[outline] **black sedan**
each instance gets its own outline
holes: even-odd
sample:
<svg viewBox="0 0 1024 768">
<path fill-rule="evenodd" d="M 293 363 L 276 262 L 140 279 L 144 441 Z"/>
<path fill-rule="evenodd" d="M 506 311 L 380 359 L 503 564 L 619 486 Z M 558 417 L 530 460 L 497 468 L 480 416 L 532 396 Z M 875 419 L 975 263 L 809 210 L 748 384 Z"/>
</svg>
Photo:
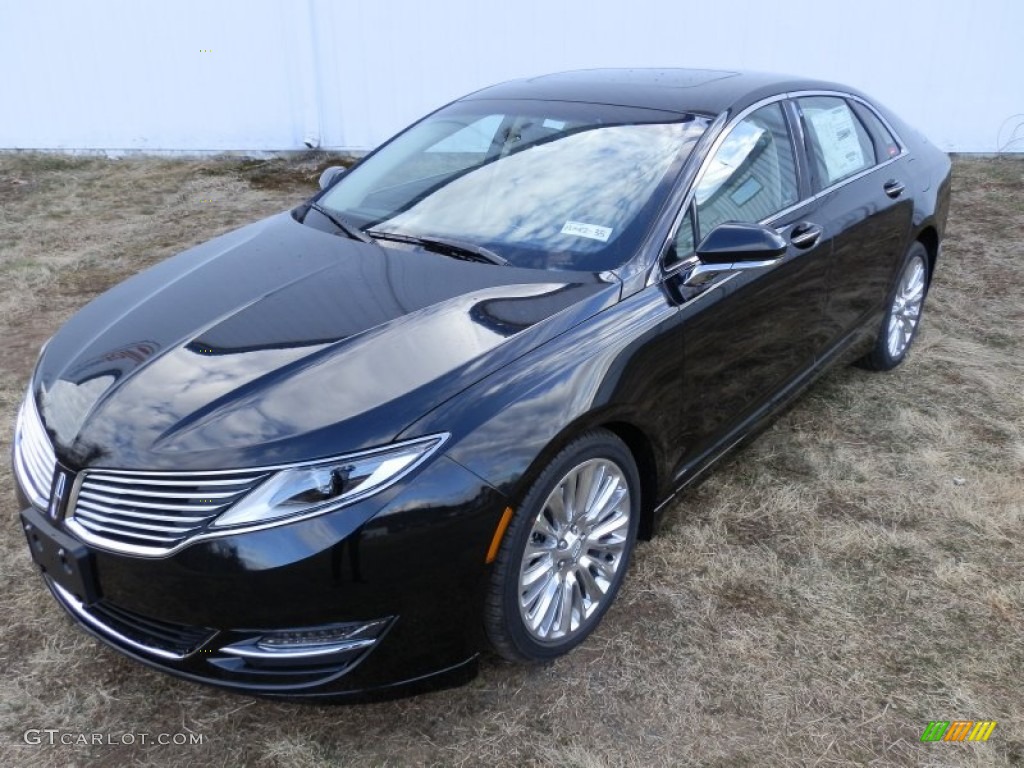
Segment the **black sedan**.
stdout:
<svg viewBox="0 0 1024 768">
<path fill-rule="evenodd" d="M 430 114 L 347 170 L 328 169 L 318 194 L 299 206 L 197 246 L 126 281 L 80 310 L 43 348 L 17 421 L 13 458 L 28 545 L 53 596 L 84 628 L 122 653 L 180 677 L 261 695 L 346 699 L 403 694 L 467 680 L 487 647 L 510 659 L 536 663 L 566 653 L 592 633 L 617 594 L 637 539 L 650 537 L 671 498 L 837 361 L 890 370 L 908 355 L 941 247 L 949 201 L 950 160 L 894 114 L 856 91 L 835 84 L 748 73 L 682 70 L 605 70 L 553 75 L 488 87 Z"/>
</svg>

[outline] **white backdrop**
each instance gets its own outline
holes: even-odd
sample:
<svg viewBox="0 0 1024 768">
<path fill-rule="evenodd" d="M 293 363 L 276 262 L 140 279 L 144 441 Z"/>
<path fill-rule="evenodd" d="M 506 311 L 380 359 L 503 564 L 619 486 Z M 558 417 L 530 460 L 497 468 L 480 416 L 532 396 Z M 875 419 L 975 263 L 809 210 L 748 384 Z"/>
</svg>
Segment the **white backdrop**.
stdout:
<svg viewBox="0 0 1024 768">
<path fill-rule="evenodd" d="M 520 0 L 514 3 L 473 0 L 176 0 L 170 3 L 129 0 L 0 0 L 0 149 L 51 149 L 155 152 L 300 149 L 306 144 L 341 149 L 369 149 L 421 114 L 467 92 L 498 81 L 566 69 L 609 66 L 679 66 L 762 69 L 836 80 L 862 89 L 890 106 L 946 150 L 967 152 L 1024 151 L 1024 6 L 1020 0 L 781 0 L 773 3 L 750 0 Z"/>
</svg>

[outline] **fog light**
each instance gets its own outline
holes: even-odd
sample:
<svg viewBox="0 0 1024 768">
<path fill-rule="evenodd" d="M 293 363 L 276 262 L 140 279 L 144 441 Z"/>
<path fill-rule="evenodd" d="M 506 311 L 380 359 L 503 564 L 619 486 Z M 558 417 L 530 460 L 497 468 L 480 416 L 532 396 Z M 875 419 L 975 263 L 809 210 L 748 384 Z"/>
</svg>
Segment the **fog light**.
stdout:
<svg viewBox="0 0 1024 768">
<path fill-rule="evenodd" d="M 272 652 L 307 651 L 334 647 L 356 643 L 364 644 L 368 642 L 372 644 L 380 635 L 387 623 L 386 619 L 362 623 L 343 624 L 306 630 L 291 630 L 265 634 L 256 641 L 256 647 Z"/>
<path fill-rule="evenodd" d="M 391 617 L 383 619 L 268 632 L 258 636 L 221 648 L 222 653 L 241 658 L 251 665 L 259 667 L 332 666 L 350 662 L 367 651 L 379 640 L 391 621 Z"/>
</svg>

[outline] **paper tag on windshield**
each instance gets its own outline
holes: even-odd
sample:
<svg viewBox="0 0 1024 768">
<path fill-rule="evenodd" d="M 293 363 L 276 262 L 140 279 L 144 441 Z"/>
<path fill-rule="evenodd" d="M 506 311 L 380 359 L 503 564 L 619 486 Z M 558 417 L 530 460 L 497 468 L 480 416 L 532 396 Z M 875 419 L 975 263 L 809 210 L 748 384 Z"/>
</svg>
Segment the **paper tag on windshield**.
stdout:
<svg viewBox="0 0 1024 768">
<path fill-rule="evenodd" d="M 565 224 L 561 230 L 561 234 L 574 235 L 596 240 L 603 242 L 607 242 L 613 232 L 612 228 L 586 223 L 569 220 Z"/>
</svg>

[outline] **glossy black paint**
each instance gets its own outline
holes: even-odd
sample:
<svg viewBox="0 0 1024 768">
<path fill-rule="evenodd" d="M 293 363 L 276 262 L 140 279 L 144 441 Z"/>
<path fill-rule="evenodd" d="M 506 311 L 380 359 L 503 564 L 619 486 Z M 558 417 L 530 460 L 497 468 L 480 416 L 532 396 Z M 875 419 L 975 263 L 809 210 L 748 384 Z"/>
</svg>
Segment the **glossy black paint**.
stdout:
<svg viewBox="0 0 1024 768">
<path fill-rule="evenodd" d="M 196 247 L 124 282 L 90 304 L 52 340 L 36 374 L 40 410 L 54 430 L 56 455 L 70 466 L 184 470 L 286 463 L 388 443 L 405 426 L 470 383 L 616 300 L 620 285 L 588 274 L 495 268 L 424 252 L 360 243 L 301 224 L 288 214 L 280 214 Z"/>
<path fill-rule="evenodd" d="M 500 85 L 471 95 L 469 99 L 551 99 L 616 104 L 719 116 L 679 175 L 671 200 L 621 271 L 600 274 L 516 269 L 459 261 L 394 243 L 366 244 L 340 236 L 326 222 L 285 212 L 205 243 L 124 282 L 87 306 L 53 337 L 39 363 L 31 385 L 61 466 L 73 473 L 89 467 L 172 470 L 262 466 L 321 458 L 439 432 L 451 433 L 443 452 L 394 487 L 337 512 L 256 532 L 200 541 L 167 558 L 133 557 L 88 547 L 103 600 L 124 611 L 212 632 L 203 651 L 176 662 L 152 657 L 101 633 L 102 639 L 139 660 L 185 678 L 264 695 L 345 697 L 400 694 L 464 680 L 474 673 L 488 546 L 505 506 L 515 505 L 551 456 L 583 429 L 600 425 L 618 433 L 634 453 L 643 476 L 643 534 L 655 531 L 658 509 L 721 454 L 807 385 L 827 365 L 864 351 L 877 332 L 899 259 L 913 240 L 925 241 L 934 264 L 944 230 L 949 194 L 949 160 L 888 111 L 878 108 L 906 145 L 903 156 L 818 196 L 806 156 L 798 158 L 802 203 L 766 222 L 780 243 L 775 266 L 733 274 L 698 288 L 685 285 L 686 269 L 662 269 L 671 234 L 704 156 L 736 115 L 765 98 L 798 91 L 856 92 L 829 83 L 725 72 L 625 70 L 571 73 Z M 218 649 L 265 631 L 394 617 L 379 645 L 352 666 L 275 672 L 242 669 Z M 797 247 L 791 240 L 809 221 L 823 230 L 815 242 Z M 30 524 L 66 535 L 57 525 L 34 515 Z M 895 199 L 883 187 L 893 178 L 906 186 Z"/>
<path fill-rule="evenodd" d="M 697 248 L 697 255 L 704 264 L 724 264 L 745 261 L 762 261 L 773 260 L 784 255 L 787 250 L 787 241 L 773 229 L 762 225 L 745 223 L 725 223 L 713 229 Z"/>
</svg>

